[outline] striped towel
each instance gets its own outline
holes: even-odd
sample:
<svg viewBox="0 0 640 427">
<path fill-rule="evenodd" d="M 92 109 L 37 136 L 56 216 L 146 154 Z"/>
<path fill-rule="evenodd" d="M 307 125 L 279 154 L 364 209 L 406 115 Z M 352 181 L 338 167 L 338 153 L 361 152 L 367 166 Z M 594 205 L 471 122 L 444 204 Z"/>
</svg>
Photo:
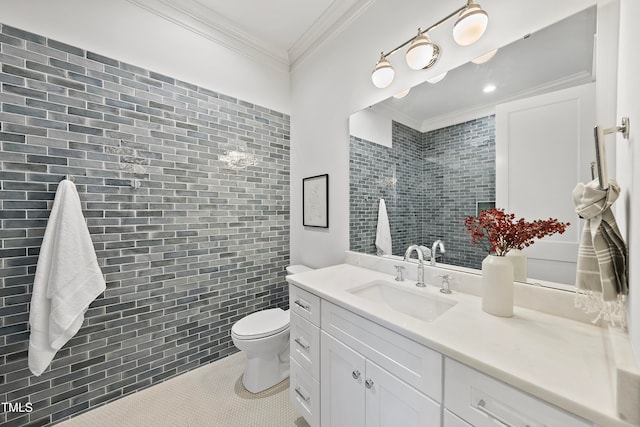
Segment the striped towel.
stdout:
<svg viewBox="0 0 640 427">
<path fill-rule="evenodd" d="M 628 254 L 626 245 L 622 237 L 610 208 L 618 197 L 620 188 L 615 180 L 610 179 L 608 189 L 604 190 L 600 189 L 596 180 L 585 184 L 579 183 L 574 189 L 572 193 L 576 213 L 582 218 L 586 220 L 581 239 L 578 252 L 576 282 L 577 290 L 576 305 L 588 312 L 598 312 L 595 322 L 602 318 L 613 324 L 619 323 L 624 327 L 626 320 L 624 299 L 628 292 Z"/>
</svg>

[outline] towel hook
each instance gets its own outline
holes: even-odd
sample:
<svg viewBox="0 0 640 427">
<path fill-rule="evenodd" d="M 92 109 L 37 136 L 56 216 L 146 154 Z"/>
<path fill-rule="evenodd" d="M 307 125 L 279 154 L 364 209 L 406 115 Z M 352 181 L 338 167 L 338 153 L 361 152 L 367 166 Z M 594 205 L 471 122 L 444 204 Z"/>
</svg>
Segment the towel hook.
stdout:
<svg viewBox="0 0 640 427">
<path fill-rule="evenodd" d="M 604 136 L 611 133 L 621 132 L 624 139 L 629 139 L 630 125 L 630 121 L 628 117 L 623 117 L 621 125 L 619 126 L 603 129 L 598 124 L 594 129 L 594 133 L 596 157 L 596 169 L 598 177 L 600 189 L 605 190 L 608 188 L 608 181 L 606 156 L 606 152 L 604 142 Z"/>
</svg>

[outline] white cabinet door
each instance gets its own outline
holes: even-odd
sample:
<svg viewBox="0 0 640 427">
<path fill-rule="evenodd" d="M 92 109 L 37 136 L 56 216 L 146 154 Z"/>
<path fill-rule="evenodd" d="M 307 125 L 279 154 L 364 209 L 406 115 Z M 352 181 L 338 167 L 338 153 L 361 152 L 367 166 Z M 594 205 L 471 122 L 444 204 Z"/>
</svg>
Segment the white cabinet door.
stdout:
<svg viewBox="0 0 640 427">
<path fill-rule="evenodd" d="M 440 406 L 426 396 L 381 368 L 367 359 L 365 384 L 366 392 L 366 427 L 435 427 L 440 426 Z"/>
<path fill-rule="evenodd" d="M 364 357 L 343 344 L 323 331 L 321 335 L 321 425 L 325 427 L 365 427 L 365 392 L 364 379 L 366 366 Z"/>
</svg>

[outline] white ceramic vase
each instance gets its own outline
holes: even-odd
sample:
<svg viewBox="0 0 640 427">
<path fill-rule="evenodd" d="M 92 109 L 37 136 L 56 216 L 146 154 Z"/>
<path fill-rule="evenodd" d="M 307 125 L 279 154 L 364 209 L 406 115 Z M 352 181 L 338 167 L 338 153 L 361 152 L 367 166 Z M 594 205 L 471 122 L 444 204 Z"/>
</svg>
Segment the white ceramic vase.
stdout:
<svg viewBox="0 0 640 427">
<path fill-rule="evenodd" d="M 512 262 L 504 256 L 489 255 L 482 261 L 482 307 L 483 311 L 496 316 L 505 317 L 513 317 L 514 285 L 514 271 Z"/>
<path fill-rule="evenodd" d="M 521 282 L 526 282 L 528 277 L 528 259 L 526 254 L 521 251 L 517 249 L 512 249 L 507 252 L 506 257 L 510 260 L 513 265 L 514 271 L 514 280 Z"/>
</svg>

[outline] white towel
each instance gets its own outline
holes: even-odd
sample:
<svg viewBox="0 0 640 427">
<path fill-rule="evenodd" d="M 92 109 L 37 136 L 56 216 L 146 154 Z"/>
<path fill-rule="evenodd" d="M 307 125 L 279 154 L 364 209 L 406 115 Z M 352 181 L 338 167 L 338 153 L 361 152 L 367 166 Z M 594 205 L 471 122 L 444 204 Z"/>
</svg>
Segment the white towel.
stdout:
<svg viewBox="0 0 640 427">
<path fill-rule="evenodd" d="M 72 337 L 76 334 L 82 325 L 85 313 L 90 303 L 104 291 L 106 287 L 82 211 L 79 197 L 74 183 L 68 180 L 64 180 L 59 183 L 40 251 L 36 269 L 30 311 L 30 337 L 28 357 L 29 368 L 34 375 L 39 376 L 49 365 L 57 352 Z"/>
<path fill-rule="evenodd" d="M 375 244 L 377 249 L 377 255 L 388 255 L 392 254 L 392 244 L 390 226 L 384 199 L 380 199 L 379 204 L 378 218 L 376 236 Z"/>
</svg>

